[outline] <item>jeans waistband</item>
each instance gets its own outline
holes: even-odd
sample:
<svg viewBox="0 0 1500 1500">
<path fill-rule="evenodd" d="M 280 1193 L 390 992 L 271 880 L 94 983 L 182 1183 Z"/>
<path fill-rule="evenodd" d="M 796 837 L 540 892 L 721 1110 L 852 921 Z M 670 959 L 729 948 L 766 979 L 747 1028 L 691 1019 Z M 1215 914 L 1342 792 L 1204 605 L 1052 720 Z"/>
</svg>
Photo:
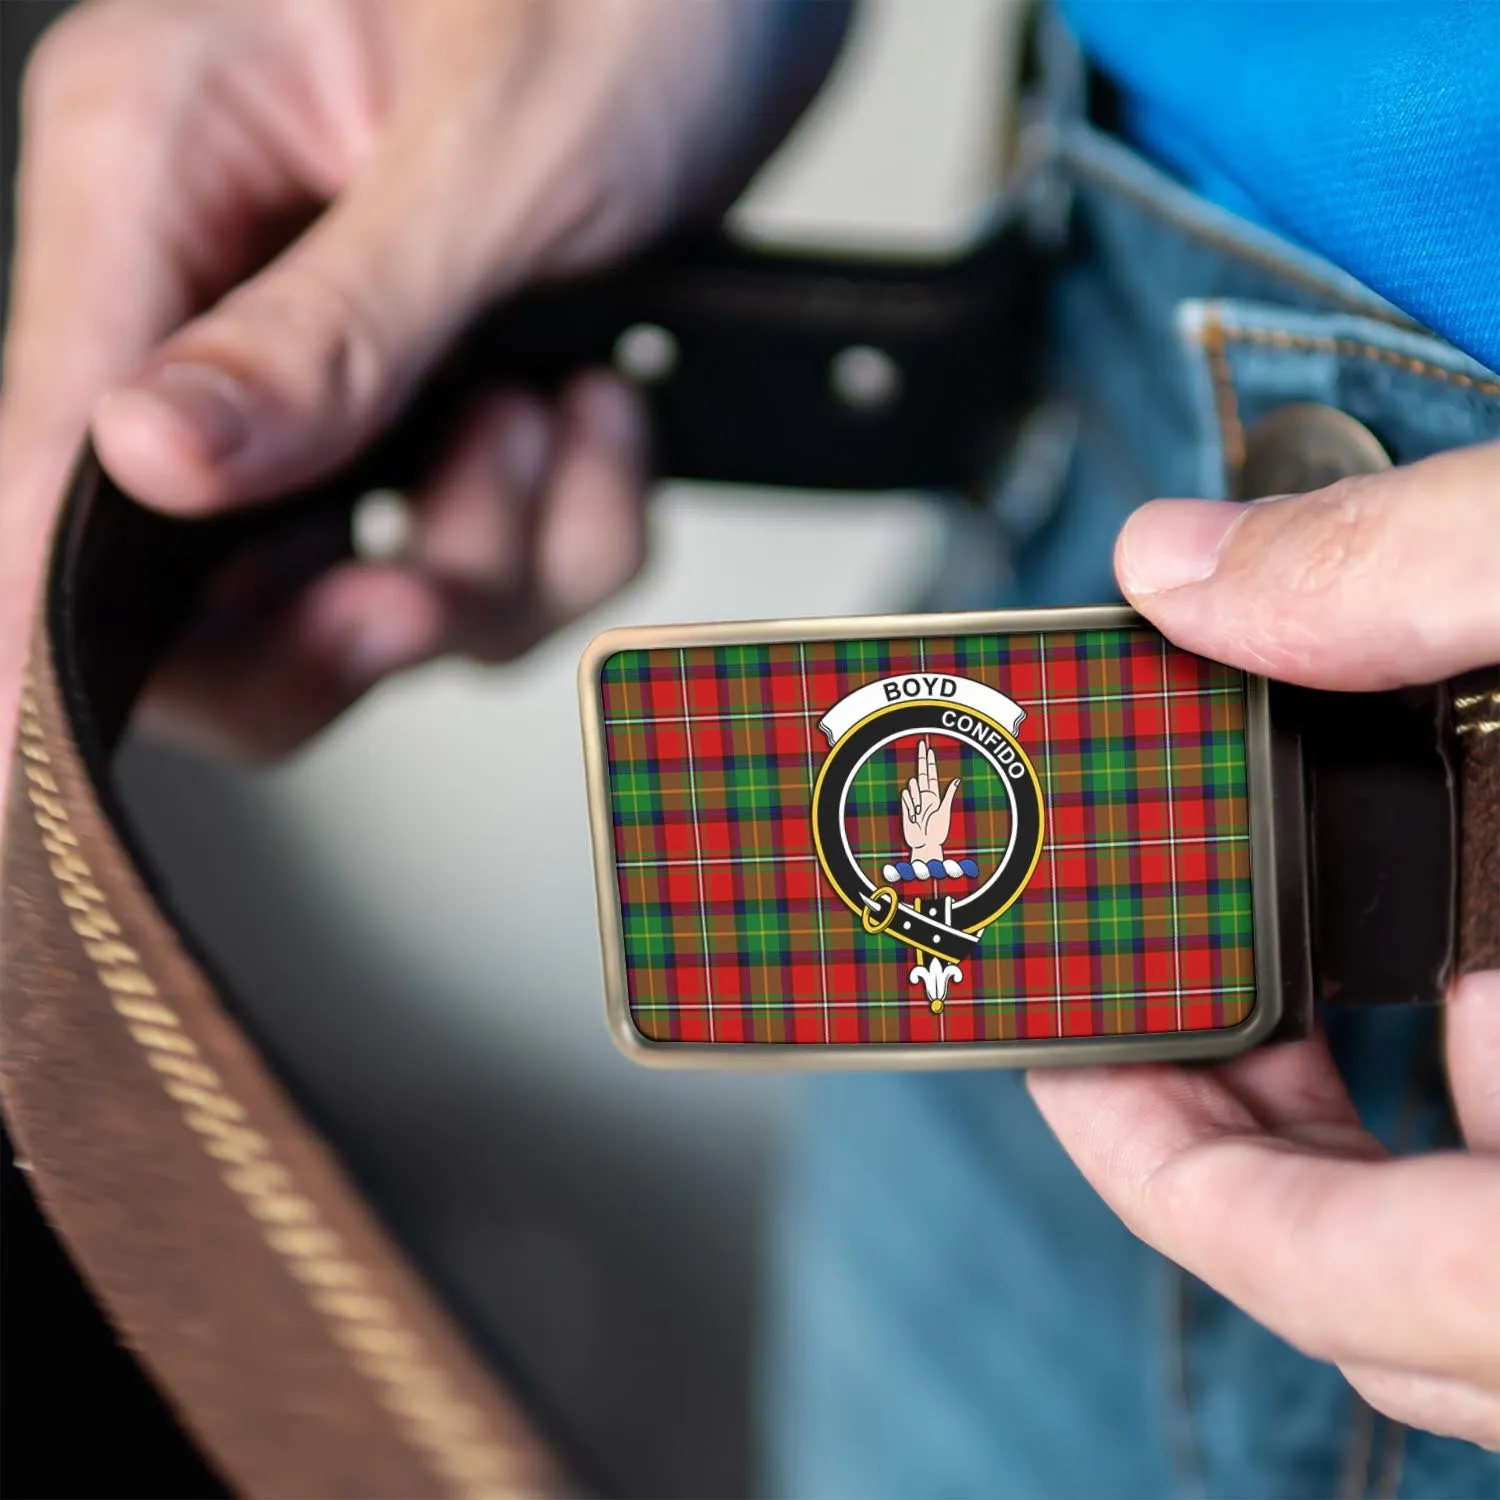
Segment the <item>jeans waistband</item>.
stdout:
<svg viewBox="0 0 1500 1500">
<path fill-rule="evenodd" d="M 1063 342 L 1089 362 L 1124 361 L 1143 389 L 1184 424 L 1173 435 L 1178 461 L 1165 452 L 1141 455 L 1156 488 L 1185 486 L 1188 493 L 1221 495 L 1243 456 L 1244 433 L 1267 409 L 1293 401 L 1317 401 L 1345 409 L 1373 430 L 1397 462 L 1409 462 L 1436 450 L 1495 436 L 1500 379 L 1471 358 L 1421 329 L 1397 309 L 1336 267 L 1184 189 L 1121 143 L 1079 120 L 1060 130 L 1056 161 L 1073 200 L 1071 262 L 1059 279 L 1059 313 L 1064 322 Z"/>
<path fill-rule="evenodd" d="M 996 490 L 993 507 L 1008 546 L 1010 579 L 982 591 L 988 602 L 1041 603 L 1091 602 L 1115 597 L 1108 554 L 1128 511 L 1156 495 L 1223 497 L 1232 493 L 1248 432 L 1276 406 L 1309 401 L 1342 409 L 1369 428 L 1398 465 L 1449 448 L 1500 437 L 1500 378 L 1324 259 L 1200 197 L 1083 115 L 1081 72 L 1067 35 L 1049 23 L 1042 42 L 1042 97 L 1027 128 L 1042 218 L 1063 225 L 1051 288 L 1043 386 L 1048 434 L 1066 433 L 1068 452 L 1060 461 L 1057 442 L 1017 445 L 1015 462 Z"/>
</svg>

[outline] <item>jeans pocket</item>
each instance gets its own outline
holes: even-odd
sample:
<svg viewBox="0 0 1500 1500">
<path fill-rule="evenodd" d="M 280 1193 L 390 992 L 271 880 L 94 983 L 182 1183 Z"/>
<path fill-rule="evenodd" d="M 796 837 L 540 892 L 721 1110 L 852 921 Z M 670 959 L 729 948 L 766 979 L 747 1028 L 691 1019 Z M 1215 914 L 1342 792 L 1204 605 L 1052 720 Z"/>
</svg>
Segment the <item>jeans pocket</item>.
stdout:
<svg viewBox="0 0 1500 1500">
<path fill-rule="evenodd" d="M 1438 452 L 1500 437 L 1500 378 L 1444 341 L 1376 319 L 1339 312 L 1307 312 L 1267 303 L 1226 299 L 1191 299 L 1178 304 L 1176 324 L 1188 359 L 1204 439 L 1201 458 L 1201 493 L 1217 498 L 1230 494 L 1256 424 L 1278 408 L 1295 403 L 1314 403 L 1343 411 L 1367 427 L 1397 464 L 1412 462 Z"/>
</svg>

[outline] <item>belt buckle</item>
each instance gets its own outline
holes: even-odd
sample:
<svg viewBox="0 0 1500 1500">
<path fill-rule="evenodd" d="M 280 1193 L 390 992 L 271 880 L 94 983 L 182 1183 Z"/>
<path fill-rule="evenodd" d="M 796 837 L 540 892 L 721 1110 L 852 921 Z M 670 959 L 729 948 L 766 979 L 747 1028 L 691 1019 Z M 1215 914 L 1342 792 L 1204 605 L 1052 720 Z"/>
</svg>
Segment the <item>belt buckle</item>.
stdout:
<svg viewBox="0 0 1500 1500">
<path fill-rule="evenodd" d="M 1303 806 L 1293 746 L 1278 741 L 1266 682 L 1177 649 L 1126 607 L 610 630 L 590 644 L 579 677 L 607 1000 L 613 1034 L 628 1054 L 645 1064 L 909 1068 L 1225 1057 L 1267 1039 L 1311 1005 Z"/>
</svg>

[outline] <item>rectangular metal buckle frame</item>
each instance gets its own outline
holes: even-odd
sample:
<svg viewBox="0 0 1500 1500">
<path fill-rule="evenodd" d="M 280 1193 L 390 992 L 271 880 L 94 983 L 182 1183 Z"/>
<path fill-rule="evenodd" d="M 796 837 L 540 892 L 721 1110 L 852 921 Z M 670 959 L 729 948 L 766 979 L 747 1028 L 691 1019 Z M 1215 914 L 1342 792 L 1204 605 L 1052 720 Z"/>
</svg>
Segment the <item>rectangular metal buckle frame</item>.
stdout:
<svg viewBox="0 0 1500 1500">
<path fill-rule="evenodd" d="M 633 1059 L 654 1066 L 817 1068 L 1029 1066 L 1230 1057 L 1311 1013 L 1305 820 L 1296 742 L 1275 732 L 1266 681 L 1180 652 L 1125 606 L 714 624 L 606 631 L 587 648 L 579 678 L 608 1016 L 615 1039 Z M 945 847 L 916 839 L 926 814 L 942 818 Z"/>
</svg>

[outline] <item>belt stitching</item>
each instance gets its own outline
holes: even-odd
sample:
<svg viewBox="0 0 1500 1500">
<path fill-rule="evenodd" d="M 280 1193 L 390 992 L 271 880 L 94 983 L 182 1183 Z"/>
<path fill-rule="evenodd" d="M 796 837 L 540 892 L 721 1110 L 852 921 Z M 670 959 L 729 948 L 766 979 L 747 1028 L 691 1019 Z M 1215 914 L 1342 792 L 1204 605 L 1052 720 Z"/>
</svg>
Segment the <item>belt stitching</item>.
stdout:
<svg viewBox="0 0 1500 1500">
<path fill-rule="evenodd" d="M 1455 715 L 1455 732 L 1460 735 L 1468 734 L 1485 735 L 1500 733 L 1500 717 L 1482 717 L 1486 713 L 1494 714 L 1500 711 L 1500 691 L 1486 691 L 1453 696 L 1452 705 Z"/>
<path fill-rule="evenodd" d="M 116 1011 L 210 1158 L 231 1164 L 222 1179 L 260 1226 L 265 1243 L 280 1257 L 353 1365 L 376 1387 L 379 1400 L 438 1474 L 471 1500 L 492 1500 L 517 1494 L 506 1477 L 513 1467 L 503 1449 L 472 1433 L 485 1422 L 479 1412 L 452 1394 L 442 1372 L 420 1359 L 425 1350 L 388 1300 L 361 1289 L 369 1282 L 364 1268 L 342 1251 L 337 1234 L 319 1224 L 317 1206 L 296 1191 L 290 1171 L 275 1160 L 269 1140 L 248 1124 L 249 1111 L 228 1093 L 175 1012 L 163 1003 L 94 879 L 54 774 L 32 677 L 28 674 L 20 707 L 19 750 L 33 816 L 72 927 Z"/>
</svg>

